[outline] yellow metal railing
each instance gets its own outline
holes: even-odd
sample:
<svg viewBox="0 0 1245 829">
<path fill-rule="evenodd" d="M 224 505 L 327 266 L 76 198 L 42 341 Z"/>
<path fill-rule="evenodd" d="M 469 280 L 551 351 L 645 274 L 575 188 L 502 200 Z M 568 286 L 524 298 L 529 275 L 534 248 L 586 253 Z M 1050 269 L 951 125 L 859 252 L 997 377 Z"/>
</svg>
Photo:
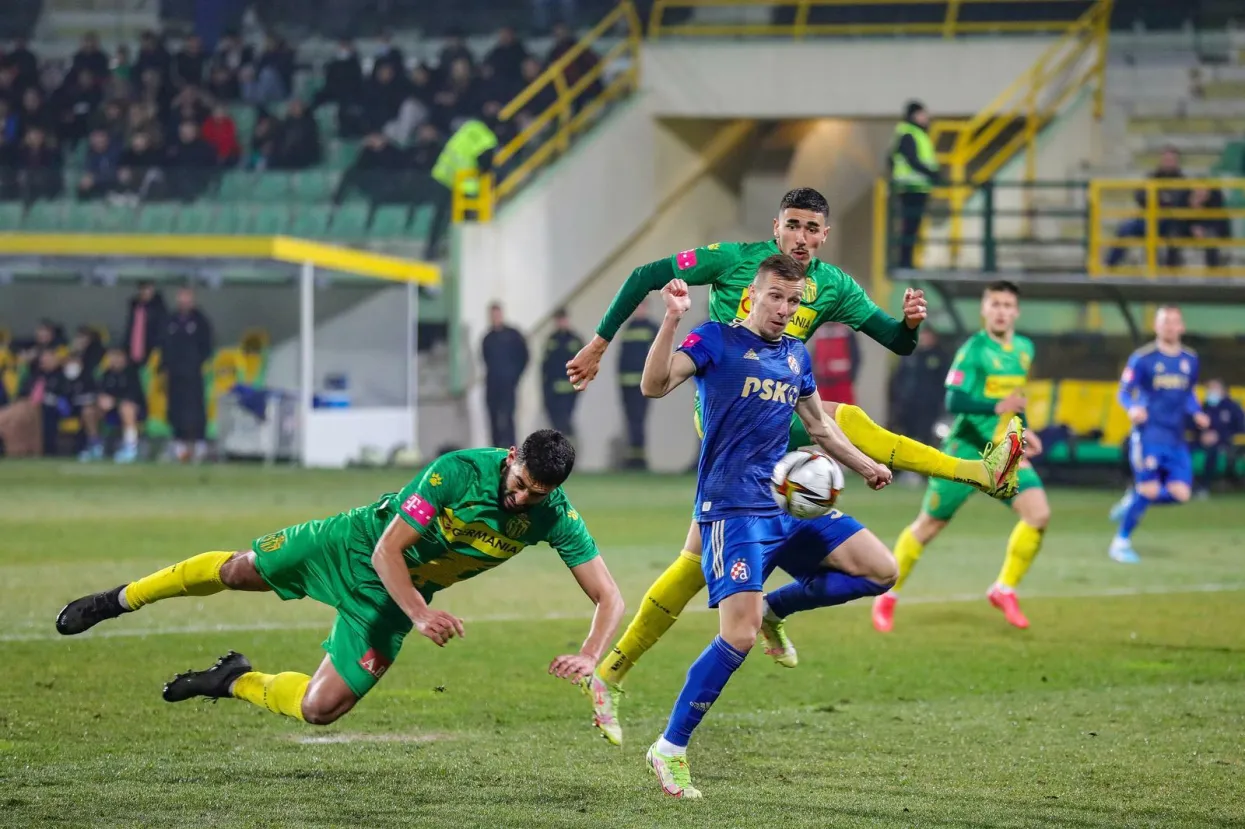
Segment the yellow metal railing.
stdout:
<svg viewBox="0 0 1245 829">
<path fill-rule="evenodd" d="M 1101 119 L 1105 86 L 1105 73 L 1112 0 L 1099 0 L 1067 29 L 1057 41 L 1047 48 L 1033 65 L 972 119 L 936 121 L 930 132 L 937 146 L 946 133 L 955 135 L 950 148 L 939 157 L 950 182 L 978 186 L 992 178 L 1007 161 L 1023 150 L 1025 161 L 1023 180 L 1030 183 L 1036 179 L 1037 139 L 1040 129 L 1056 117 L 1088 85 L 1093 84 L 1093 117 Z M 958 187 L 934 191 L 933 196 L 947 199 L 950 206 L 950 244 L 953 258 L 963 231 L 962 210 L 973 189 Z M 1025 191 L 1025 211 L 1032 213 L 1032 191 Z"/>
<path fill-rule="evenodd" d="M 573 138 L 588 128 L 606 104 L 636 90 L 639 84 L 642 25 L 632 0 L 624 0 L 566 53 L 556 60 L 500 111 L 498 121 L 519 126 L 517 134 L 494 153 L 492 168 L 502 172 L 482 175 L 479 199 L 467 195 L 459 185 L 454 188 L 452 210 L 455 220 L 461 220 L 469 210 L 481 221 L 488 221 L 497 203 L 511 195 L 539 169 L 569 148 Z M 586 53 L 596 58 L 593 67 L 572 81 L 568 80 L 568 70 L 577 65 Z M 539 95 L 553 90 L 555 100 L 538 112 L 529 112 L 529 106 Z M 612 35 L 620 38 L 608 50 L 598 54 L 595 48 Z M 606 73 L 612 68 L 618 70 L 607 80 Z"/>
<path fill-rule="evenodd" d="M 656 0 L 650 18 L 649 37 L 674 36 L 790 36 L 798 39 L 808 36 L 921 35 L 951 37 L 974 34 L 1019 33 L 1051 33 L 1065 30 L 1076 14 L 1076 5 L 1084 6 L 1085 0 L 1053 0 L 1067 3 L 1071 11 L 1066 19 L 1023 19 L 1023 12 L 1017 11 L 1027 0 L 947 0 L 780 0 L 773 2 L 758 0 Z M 785 9 L 791 22 L 769 23 L 741 22 L 708 22 L 666 23 L 666 12 L 671 9 L 722 8 L 749 9 Z M 884 9 L 883 13 L 892 15 L 904 7 L 927 20 L 884 22 L 829 22 L 809 21 L 814 9 Z M 999 15 L 998 19 L 962 19 L 967 7 L 982 6 L 990 10 L 1005 4 L 1010 7 L 1006 16 Z"/>
<path fill-rule="evenodd" d="M 1089 215 L 1087 272 L 1093 277 L 1140 276 L 1151 278 L 1194 276 L 1245 277 L 1245 261 L 1231 262 L 1232 254 L 1245 251 L 1245 239 L 1235 237 L 1231 227 L 1233 219 L 1245 219 L 1245 207 L 1205 208 L 1205 194 L 1217 190 L 1225 195 L 1225 204 L 1239 203 L 1241 193 L 1245 193 L 1245 178 L 1225 178 L 1200 180 L 1178 179 L 1119 179 L 1090 181 L 1088 198 Z M 1142 263 L 1107 264 L 1113 249 L 1126 255 L 1130 249 L 1142 249 Z M 1165 253 L 1169 250 L 1177 250 L 1184 260 L 1182 264 L 1167 263 Z M 1160 194 L 1170 194 L 1168 201 L 1183 205 L 1179 207 L 1162 207 Z M 1205 266 L 1197 260 L 1197 251 L 1204 252 Z"/>
</svg>

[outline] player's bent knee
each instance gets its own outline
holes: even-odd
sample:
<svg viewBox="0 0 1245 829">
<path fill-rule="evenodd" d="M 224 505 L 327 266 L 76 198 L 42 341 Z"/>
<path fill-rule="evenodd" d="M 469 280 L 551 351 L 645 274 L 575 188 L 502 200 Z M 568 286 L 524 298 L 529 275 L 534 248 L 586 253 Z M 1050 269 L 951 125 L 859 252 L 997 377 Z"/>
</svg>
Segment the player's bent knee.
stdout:
<svg viewBox="0 0 1245 829">
<path fill-rule="evenodd" d="M 1148 500 L 1156 500 L 1160 492 L 1160 484 L 1156 481 L 1149 481 L 1151 482 L 1140 483 L 1135 486 L 1136 490 L 1139 495 Z"/>
</svg>

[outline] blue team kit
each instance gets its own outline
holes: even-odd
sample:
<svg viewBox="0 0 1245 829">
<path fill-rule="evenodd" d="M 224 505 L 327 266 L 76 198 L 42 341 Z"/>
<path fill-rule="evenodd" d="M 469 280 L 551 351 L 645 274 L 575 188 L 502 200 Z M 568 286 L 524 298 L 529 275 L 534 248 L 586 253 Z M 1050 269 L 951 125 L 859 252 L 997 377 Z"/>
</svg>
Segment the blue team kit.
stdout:
<svg viewBox="0 0 1245 829">
<path fill-rule="evenodd" d="M 1201 410 L 1194 392 L 1199 370 L 1197 354 L 1183 347 L 1177 355 L 1166 355 L 1152 344 L 1138 350 L 1131 355 L 1121 379 L 1119 401 L 1123 407 L 1142 406 L 1148 411 L 1145 424 L 1134 427 L 1129 444 L 1129 457 L 1136 483 L 1155 481 L 1192 484 L 1193 475 L 1191 456 L 1185 436 L 1188 417 Z"/>
<path fill-rule="evenodd" d="M 760 592 L 765 579 L 777 566 L 798 580 L 813 576 L 827 555 L 864 527 L 858 521 L 837 511 L 817 519 L 798 520 L 778 508 L 769 490 L 772 471 L 786 450 L 791 419 L 798 401 L 817 392 L 810 358 L 802 342 L 786 335 L 777 341 L 766 340 L 741 325 L 707 322 L 694 329 L 679 347 L 696 365 L 695 380 L 702 405 L 703 429 L 694 515 L 702 533 L 702 565 L 709 590 L 709 607 L 716 607 L 721 600 L 738 592 Z"/>
</svg>

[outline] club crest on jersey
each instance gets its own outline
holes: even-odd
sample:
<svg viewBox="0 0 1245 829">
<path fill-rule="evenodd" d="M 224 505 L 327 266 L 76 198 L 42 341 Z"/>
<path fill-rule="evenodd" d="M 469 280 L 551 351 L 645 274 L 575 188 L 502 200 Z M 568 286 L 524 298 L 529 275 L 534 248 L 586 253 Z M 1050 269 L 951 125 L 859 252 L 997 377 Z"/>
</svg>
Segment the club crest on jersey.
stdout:
<svg viewBox="0 0 1245 829">
<path fill-rule="evenodd" d="M 800 373 L 800 368 L 799 363 L 794 354 L 789 354 L 787 360 L 789 366 L 794 374 L 799 375 Z"/>
<path fill-rule="evenodd" d="M 801 299 L 801 303 L 810 304 L 814 302 L 818 294 L 818 288 L 816 283 L 810 279 L 806 279 Z"/>
<path fill-rule="evenodd" d="M 742 583 L 747 581 L 749 577 L 749 569 L 746 561 L 737 558 L 731 565 L 729 573 L 731 579 L 737 583 Z"/>
<path fill-rule="evenodd" d="M 286 540 L 285 531 L 280 532 L 267 535 L 260 539 L 257 544 L 258 552 L 266 553 L 270 553 L 280 549 L 284 544 Z"/>
<path fill-rule="evenodd" d="M 512 538 L 517 539 L 526 533 L 530 527 L 530 519 L 525 515 L 519 515 L 511 518 L 507 521 L 505 529 L 506 535 Z"/>
<path fill-rule="evenodd" d="M 1187 373 L 1190 371 L 1190 365 L 1188 360 L 1181 359 L 1179 366 L 1182 373 Z"/>
</svg>

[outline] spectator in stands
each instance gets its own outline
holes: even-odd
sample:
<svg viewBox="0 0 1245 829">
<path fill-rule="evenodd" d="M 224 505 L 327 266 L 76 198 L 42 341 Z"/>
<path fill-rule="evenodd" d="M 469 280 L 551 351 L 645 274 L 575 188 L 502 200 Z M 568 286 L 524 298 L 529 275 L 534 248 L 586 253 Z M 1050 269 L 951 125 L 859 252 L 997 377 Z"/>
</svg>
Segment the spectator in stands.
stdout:
<svg viewBox="0 0 1245 829">
<path fill-rule="evenodd" d="M 1231 220 L 1225 217 L 1217 217 L 1211 218 L 1195 217 L 1188 222 L 1186 236 L 1197 239 L 1228 239 L 1231 235 Z M 1189 199 L 1189 207 L 1193 209 L 1216 210 L 1224 210 L 1226 206 L 1222 190 L 1215 188 L 1198 188 L 1191 191 Z M 1217 247 L 1205 247 L 1205 263 L 1207 267 L 1219 267 L 1221 263 L 1221 250 Z"/>
<path fill-rule="evenodd" d="M 82 37 L 79 49 L 73 54 L 69 75 L 75 75 L 85 70 L 91 72 L 94 77 L 100 79 L 107 79 L 110 73 L 110 60 L 100 47 L 97 32 L 87 32 Z"/>
<path fill-rule="evenodd" d="M 12 48 L 0 58 L 0 66 L 13 69 L 15 73 L 16 84 L 22 88 L 37 86 L 39 82 L 38 60 L 35 54 L 28 48 L 28 41 L 24 38 L 18 38 L 14 40 Z"/>
<path fill-rule="evenodd" d="M 327 103 L 336 105 L 338 133 L 342 138 L 357 138 L 366 133 L 363 102 L 364 84 L 362 66 L 354 43 L 348 38 L 343 38 L 339 42 L 337 51 L 333 59 L 326 64 L 324 71 L 324 81 L 310 105 L 312 112 Z"/>
<path fill-rule="evenodd" d="M 104 99 L 104 92 L 98 77 L 90 69 L 84 69 L 68 76 L 53 98 L 52 108 L 59 112 L 59 137 L 63 146 L 73 148 L 88 135 L 92 114 L 101 106 Z"/>
<path fill-rule="evenodd" d="M 373 60 L 372 76 L 374 80 L 382 66 L 389 66 L 397 77 L 405 73 L 405 56 L 401 49 L 394 43 L 391 30 L 384 30 L 379 37 L 379 49 Z"/>
<path fill-rule="evenodd" d="M 295 53 L 283 39 L 274 35 L 269 35 L 255 64 L 255 90 L 251 98 L 258 103 L 272 103 L 286 100 L 292 92 L 295 67 Z M 244 97 L 248 97 L 245 91 L 244 82 Z"/>
<path fill-rule="evenodd" d="M 20 120 L 12 105 L 5 98 L 0 98 L 0 137 L 14 145 L 20 138 Z"/>
<path fill-rule="evenodd" d="M 475 54 L 467 47 L 463 31 L 456 29 L 451 29 L 447 33 L 437 60 L 437 73 L 436 80 L 440 86 L 446 85 L 451 79 L 451 72 L 455 63 L 461 60 L 466 62 L 469 75 L 475 70 Z"/>
<path fill-rule="evenodd" d="M 107 84 L 107 94 L 111 97 L 126 99 L 133 97 L 135 87 L 133 72 L 133 60 L 128 46 L 122 44 L 117 47 L 112 69 Z"/>
<path fill-rule="evenodd" d="M 532 0 L 532 7 L 534 18 L 534 26 L 537 32 L 541 33 L 548 32 L 551 24 L 574 25 L 578 17 L 578 12 L 576 0 Z M 555 32 L 558 26 L 554 25 Z"/>
<path fill-rule="evenodd" d="M 211 115 L 204 121 L 202 128 L 202 138 L 212 146 L 216 153 L 217 163 L 222 166 L 231 166 L 237 164 L 241 157 L 242 149 L 239 142 L 236 124 L 223 104 L 218 103 L 214 108 Z"/>
<path fill-rule="evenodd" d="M 1150 177 L 1156 179 L 1177 179 L 1184 178 L 1180 163 L 1179 150 L 1169 146 L 1162 151 L 1158 166 Z M 1188 208 L 1190 195 L 1188 189 L 1159 189 L 1157 193 L 1158 206 L 1160 210 Z M 1143 216 L 1122 221 L 1115 234 L 1120 238 L 1140 238 L 1146 235 L 1146 222 Z M 1169 239 L 1182 236 L 1185 224 L 1184 220 L 1172 218 L 1160 218 L 1158 222 L 1158 234 L 1161 239 Z M 1182 260 L 1179 249 L 1168 246 L 1164 252 L 1163 263 L 1165 267 L 1178 267 Z M 1127 248 L 1115 247 L 1108 252 L 1107 267 L 1116 267 L 1125 257 Z M 1139 189 L 1135 195 L 1135 201 L 1142 210 L 1146 209 L 1146 192 Z"/>
<path fill-rule="evenodd" d="M 145 366 L 153 350 L 159 347 L 160 339 L 163 334 L 167 313 L 163 298 L 151 281 L 139 282 L 136 293 L 130 300 L 124 336 L 124 344 L 129 363 L 137 369 Z"/>
<path fill-rule="evenodd" d="M 482 357 L 485 368 L 485 390 L 492 445 L 503 448 L 512 447 L 516 443 L 515 418 L 518 385 L 530 359 L 524 336 L 515 328 L 507 324 L 500 303 L 491 303 L 490 308 L 490 329 L 482 341 Z"/>
<path fill-rule="evenodd" d="M 394 69 L 388 62 L 377 68 L 367 86 L 363 101 L 363 123 L 368 132 L 373 133 L 383 130 L 386 125 L 397 117 L 407 95 L 407 91 L 402 78 L 394 73 Z"/>
<path fill-rule="evenodd" d="M 103 129 L 95 129 L 90 135 L 84 163 L 84 171 L 78 182 L 77 193 L 79 199 L 85 201 L 101 198 L 116 189 L 121 149 L 119 143 Z"/>
<path fill-rule="evenodd" d="M 137 457 L 138 445 L 138 425 L 145 417 L 145 398 L 137 368 L 128 361 L 124 349 L 113 346 L 106 354 L 104 369 L 99 378 L 97 404 L 102 422 L 112 422 L 116 419 L 122 430 L 122 442 L 114 457 L 117 463 L 133 462 Z"/>
<path fill-rule="evenodd" d="M 26 202 L 57 198 L 62 190 L 62 156 L 41 127 L 30 127 L 17 151 L 16 162 L 16 183 L 19 196 Z"/>
<path fill-rule="evenodd" d="M 436 160 L 445 145 L 436 127 L 429 123 L 424 123 L 418 129 L 414 140 L 409 149 L 411 170 L 421 173 L 431 173 Z"/>
<path fill-rule="evenodd" d="M 241 99 L 241 89 L 238 74 L 222 65 L 213 64 L 209 70 L 206 90 L 216 101 L 231 102 Z"/>
<path fill-rule="evenodd" d="M 201 138 L 198 125 L 193 121 L 183 121 L 179 127 L 177 140 L 167 148 L 165 162 L 171 195 L 188 203 L 202 196 L 215 177 L 217 160 L 216 152 L 212 145 Z"/>
<path fill-rule="evenodd" d="M 149 68 L 140 74 L 135 73 L 139 80 L 139 86 L 137 92 L 137 100 L 148 108 L 156 120 L 163 124 L 168 124 L 172 111 L 173 92 L 166 75 L 161 74 L 157 69 Z"/>
<path fill-rule="evenodd" d="M 12 113 L 18 110 L 24 89 L 18 84 L 16 67 L 0 65 L 0 101 L 4 101 Z"/>
<path fill-rule="evenodd" d="M 933 142 L 928 133 L 931 121 L 929 111 L 920 102 L 912 101 L 907 105 L 904 119 L 896 126 L 889 160 L 891 189 L 895 197 L 895 205 L 891 208 L 898 211 L 899 236 L 897 266 L 906 269 L 914 268 L 914 253 L 930 192 L 942 180 Z"/>
<path fill-rule="evenodd" d="M 162 143 L 164 131 L 158 118 L 156 108 L 150 104 L 140 102 L 129 105 L 127 113 L 126 144 L 130 144 L 135 136 L 141 133 L 145 135 L 150 145 L 157 146 Z"/>
<path fill-rule="evenodd" d="M 203 370 L 213 351 L 212 327 L 208 319 L 197 307 L 193 290 L 187 287 L 178 290 L 176 310 L 168 317 L 161 342 L 162 354 L 161 368 L 167 379 L 168 399 L 168 418 L 174 437 L 171 449 L 174 458 L 183 461 L 191 457 L 189 449 L 193 444 L 193 459 L 201 462 L 206 456 L 206 402 Z"/>
<path fill-rule="evenodd" d="M 120 100 L 110 100 L 105 102 L 101 108 L 92 114 L 89 125 L 91 131 L 100 130 L 104 131 L 118 148 L 124 142 L 128 132 L 128 118 L 126 108 Z"/>
<path fill-rule="evenodd" d="M 552 85 L 546 83 L 524 106 L 522 111 L 529 119 L 538 117 L 557 101 L 557 93 Z M 530 57 L 523 61 L 521 68 L 521 86 L 515 93 L 516 95 L 536 81 L 543 71 L 543 67 L 537 59 Z"/>
<path fill-rule="evenodd" d="M 205 77 L 208 58 L 204 51 L 201 39 L 195 35 L 191 35 L 184 41 L 181 51 L 173 58 L 172 67 L 172 79 L 174 87 L 198 86 L 202 83 Z"/>
<path fill-rule="evenodd" d="M 170 102 L 170 117 L 168 133 L 174 133 L 183 121 L 191 121 L 198 125 L 207 119 L 212 111 L 211 101 L 205 96 L 199 87 L 191 85 L 185 85 L 177 92 Z"/>
<path fill-rule="evenodd" d="M 150 72 L 154 72 L 156 77 L 162 82 L 170 79 L 172 60 L 161 38 L 154 31 L 144 31 L 140 36 L 140 43 L 138 52 L 131 68 L 132 78 L 137 78 L 141 80 Z"/>
<path fill-rule="evenodd" d="M 458 59 L 451 65 L 447 82 L 435 95 L 431 119 L 441 132 L 448 134 L 453 133 L 463 121 L 478 114 L 482 103 L 480 99 L 477 81 L 472 69 L 472 64 L 464 59 Z"/>
<path fill-rule="evenodd" d="M 382 133 L 376 132 L 365 137 L 356 160 L 344 173 L 334 196 L 334 203 L 340 203 L 349 192 L 357 190 L 374 203 L 394 202 L 412 198 L 406 177 L 397 173 L 409 169 L 409 158 Z"/>
<path fill-rule="evenodd" d="M 39 129 L 49 135 L 55 132 L 56 122 L 50 107 L 45 103 L 43 93 L 37 87 L 29 87 L 22 94 L 20 109 L 18 111 L 19 132 L 24 136 L 32 129 Z"/>
<path fill-rule="evenodd" d="M 249 158 L 247 165 L 248 169 L 255 170 L 262 170 L 270 168 L 274 161 L 279 144 L 280 123 L 272 114 L 264 113 L 257 120 L 252 133 Z"/>
<path fill-rule="evenodd" d="M 127 148 L 122 151 L 120 158 L 115 193 L 129 200 L 158 200 L 164 196 L 164 156 L 154 144 L 148 132 L 142 131 L 134 133 Z"/>
<path fill-rule="evenodd" d="M 286 170 L 304 170 L 319 164 L 322 157 L 320 138 L 316 121 L 300 99 L 295 98 L 289 102 L 286 113 L 278 131 L 279 143 L 273 163 L 274 168 Z"/>
<path fill-rule="evenodd" d="M 1245 433 L 1245 412 L 1238 403 L 1226 394 L 1225 384 L 1219 379 L 1211 379 L 1207 384 L 1203 409 L 1210 421 L 1210 426 L 1200 434 L 1200 442 L 1205 450 L 1205 464 L 1199 487 L 1202 496 L 1210 491 L 1217 474 L 1222 459 L 1228 480 L 1234 485 L 1240 483 L 1236 467 L 1240 451 L 1234 439 Z"/>
<path fill-rule="evenodd" d="M 600 62 L 599 58 L 590 46 L 581 51 L 565 66 L 563 73 L 568 87 L 573 86 L 597 67 Z M 577 47 L 577 41 L 572 30 L 566 23 L 557 23 L 553 28 L 553 36 L 554 42 L 546 59 L 546 65 L 552 64 Z M 602 79 L 599 75 L 577 97 L 575 107 L 577 111 L 583 103 L 596 97 L 603 90 Z"/>
<path fill-rule="evenodd" d="M 225 32 L 215 48 L 211 62 L 214 68 L 224 69 L 236 78 L 240 70 L 244 67 L 254 63 L 254 50 L 243 42 L 237 32 L 231 30 Z"/>
<path fill-rule="evenodd" d="M 518 78 L 520 74 L 522 63 L 530 56 L 525 46 L 518 38 L 515 29 L 511 26 L 505 26 L 499 30 L 497 41 L 484 58 L 483 65 L 491 68 L 494 77 L 502 79 Z"/>
</svg>

